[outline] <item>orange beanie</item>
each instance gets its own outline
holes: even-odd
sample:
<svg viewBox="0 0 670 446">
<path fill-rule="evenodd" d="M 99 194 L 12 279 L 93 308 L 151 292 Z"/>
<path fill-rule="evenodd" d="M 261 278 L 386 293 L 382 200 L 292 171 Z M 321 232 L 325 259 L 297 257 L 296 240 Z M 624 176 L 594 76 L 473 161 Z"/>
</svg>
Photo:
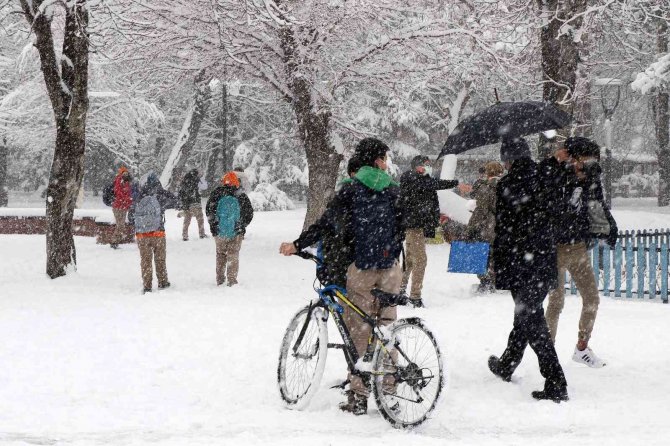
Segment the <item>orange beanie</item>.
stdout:
<svg viewBox="0 0 670 446">
<path fill-rule="evenodd" d="M 221 181 L 224 186 L 227 186 L 240 187 L 240 183 L 239 179 L 235 173 L 233 172 L 227 172 L 223 177 Z"/>
</svg>

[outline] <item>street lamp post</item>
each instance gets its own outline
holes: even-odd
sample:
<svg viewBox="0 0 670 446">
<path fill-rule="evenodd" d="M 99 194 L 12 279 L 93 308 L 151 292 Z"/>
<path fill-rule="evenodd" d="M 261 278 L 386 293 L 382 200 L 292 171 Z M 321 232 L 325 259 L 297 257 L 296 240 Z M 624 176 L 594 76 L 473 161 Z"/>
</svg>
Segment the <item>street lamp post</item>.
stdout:
<svg viewBox="0 0 670 446">
<path fill-rule="evenodd" d="M 606 156 L 604 164 L 604 178 L 606 194 L 606 203 L 611 209 L 612 203 L 612 159 L 613 137 L 613 129 L 612 118 L 619 104 L 621 93 L 622 80 L 613 78 L 600 78 L 595 81 L 595 85 L 601 87 L 601 104 L 605 120 L 604 125 L 606 150 L 605 151 Z M 613 101 L 608 95 L 607 90 L 611 91 L 616 87 Z"/>
</svg>

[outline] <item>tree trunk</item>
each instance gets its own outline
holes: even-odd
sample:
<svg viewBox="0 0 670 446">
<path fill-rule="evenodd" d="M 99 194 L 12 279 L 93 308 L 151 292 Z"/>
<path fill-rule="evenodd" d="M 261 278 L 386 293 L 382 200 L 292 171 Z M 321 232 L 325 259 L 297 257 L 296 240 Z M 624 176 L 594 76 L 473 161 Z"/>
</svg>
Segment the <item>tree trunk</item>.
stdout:
<svg viewBox="0 0 670 446">
<path fill-rule="evenodd" d="M 56 141 L 46 197 L 47 230 L 46 235 L 47 273 L 52 279 L 65 275 L 67 267 L 77 261 L 72 230 L 73 214 L 77 196 L 83 176 L 86 124 L 88 108 L 88 6 L 86 0 L 75 0 L 61 5 L 65 10 L 65 23 L 63 37 L 62 55 L 57 57 L 51 26 L 51 15 L 44 14 L 45 0 L 19 0 L 24 14 L 35 35 L 35 45 L 40 56 L 41 68 L 54 114 L 56 126 Z"/>
<path fill-rule="evenodd" d="M 3 138 L 2 142 L 0 145 L 0 207 L 6 207 L 8 204 L 8 192 L 7 177 L 9 157 L 9 150 L 6 142 L 6 138 Z"/>
<path fill-rule="evenodd" d="M 297 60 L 299 54 L 293 30 L 290 26 L 284 26 L 279 32 L 281 45 L 284 55 L 284 66 L 290 92 L 292 96 L 289 101 L 296 115 L 298 127 L 298 134 L 305 149 L 309 173 L 309 182 L 307 198 L 307 211 L 303 227 L 304 230 L 322 215 L 328 202 L 334 197 L 339 165 L 343 158 L 342 154 L 336 152 L 330 141 L 330 111 L 324 108 L 319 109 L 314 102 L 311 85 L 304 71 L 306 67 Z"/>
<path fill-rule="evenodd" d="M 229 144 L 228 101 L 228 91 L 225 79 L 222 83 L 221 108 L 219 115 L 218 123 L 220 127 L 220 131 L 219 135 L 221 139 L 221 145 L 218 151 L 216 150 L 212 151 L 208 161 L 206 177 L 209 184 L 213 185 L 217 176 L 217 170 L 220 169 L 221 176 L 225 172 L 231 171 L 235 166 L 233 166 L 233 154 Z"/>
<path fill-rule="evenodd" d="M 567 20 L 584 11 L 588 0 L 538 0 L 542 14 L 548 21 L 541 31 L 541 45 L 543 81 L 543 99 L 556 104 L 562 109 L 569 113 L 573 112 L 578 65 L 580 60 L 579 43 L 574 41 L 574 31 L 561 33 L 561 26 Z M 582 18 L 571 21 L 572 28 L 576 31 L 582 26 Z M 563 129 L 558 133 L 565 137 L 569 136 L 571 129 Z"/>
<path fill-rule="evenodd" d="M 656 136 L 658 147 L 657 153 L 659 168 L 659 191 L 657 203 L 659 207 L 670 205 L 670 113 L 669 102 L 670 100 L 668 92 L 660 90 L 657 94 L 655 100 L 655 120 Z M 657 50 L 658 54 L 662 54 L 667 53 L 669 49 L 668 38 L 668 23 L 664 20 L 658 19 Z"/>
<path fill-rule="evenodd" d="M 205 117 L 210 104 L 211 92 L 209 85 L 211 78 L 205 76 L 205 71 L 203 68 L 198 74 L 195 79 L 196 90 L 193 103 L 189 108 L 181 131 L 171 151 L 170 155 L 161 175 L 160 180 L 164 187 L 169 190 L 175 191 L 182 176 L 191 151 L 195 144 L 202 123 Z"/>
</svg>

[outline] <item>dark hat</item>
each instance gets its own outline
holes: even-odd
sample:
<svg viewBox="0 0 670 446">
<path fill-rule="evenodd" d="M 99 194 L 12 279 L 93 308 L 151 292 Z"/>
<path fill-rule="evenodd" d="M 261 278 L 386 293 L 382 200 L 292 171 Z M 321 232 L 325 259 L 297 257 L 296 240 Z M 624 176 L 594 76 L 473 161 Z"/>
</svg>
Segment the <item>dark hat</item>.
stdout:
<svg viewBox="0 0 670 446">
<path fill-rule="evenodd" d="M 384 157 L 389 150 L 389 148 L 385 143 L 378 139 L 374 138 L 364 138 L 357 144 L 354 156 L 360 160 L 362 166 L 369 166 L 374 167 L 376 160 Z"/>
<path fill-rule="evenodd" d="M 585 137 L 570 137 L 564 142 L 564 146 L 570 156 L 574 158 L 579 157 L 595 157 L 600 160 L 600 147 L 593 141 Z"/>
<path fill-rule="evenodd" d="M 359 159 L 355 156 L 352 156 L 349 160 L 347 164 L 347 174 L 351 176 L 351 175 L 356 173 L 363 165 Z"/>
<path fill-rule="evenodd" d="M 411 161 L 411 165 L 412 169 L 414 169 L 425 164 L 428 160 L 429 162 L 429 157 L 424 155 L 416 155 Z"/>
<path fill-rule="evenodd" d="M 530 158 L 531 156 L 530 148 L 524 138 L 518 137 L 520 138 L 508 139 L 504 139 L 501 145 L 500 151 L 501 161 L 506 162 L 511 162 L 523 158 Z"/>
</svg>

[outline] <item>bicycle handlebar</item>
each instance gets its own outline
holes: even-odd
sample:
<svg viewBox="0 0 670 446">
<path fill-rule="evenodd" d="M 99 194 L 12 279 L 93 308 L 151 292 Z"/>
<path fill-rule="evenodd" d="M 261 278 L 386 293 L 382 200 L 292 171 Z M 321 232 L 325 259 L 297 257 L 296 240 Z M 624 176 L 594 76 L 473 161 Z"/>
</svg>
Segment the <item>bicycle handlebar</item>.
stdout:
<svg viewBox="0 0 670 446">
<path fill-rule="evenodd" d="M 310 253 L 304 251 L 300 251 L 293 254 L 294 255 L 300 257 L 307 260 L 313 260 L 320 263 L 320 259 L 316 256 Z"/>
</svg>

